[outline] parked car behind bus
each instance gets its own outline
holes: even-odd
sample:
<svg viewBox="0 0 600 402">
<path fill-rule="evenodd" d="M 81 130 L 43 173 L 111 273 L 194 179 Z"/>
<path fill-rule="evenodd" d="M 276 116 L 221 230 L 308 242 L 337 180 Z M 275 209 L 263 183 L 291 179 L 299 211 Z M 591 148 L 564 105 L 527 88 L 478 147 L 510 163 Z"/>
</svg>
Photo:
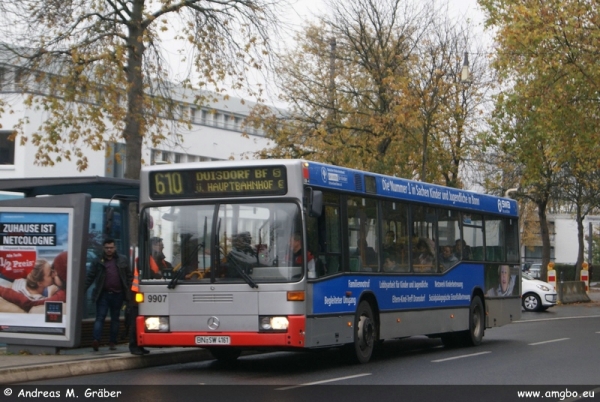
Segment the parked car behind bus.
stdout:
<svg viewBox="0 0 600 402">
<path fill-rule="evenodd" d="M 535 278 L 523 271 L 522 276 L 522 306 L 527 311 L 544 311 L 548 308 L 557 304 L 557 295 L 556 290 L 553 285 Z"/>
</svg>

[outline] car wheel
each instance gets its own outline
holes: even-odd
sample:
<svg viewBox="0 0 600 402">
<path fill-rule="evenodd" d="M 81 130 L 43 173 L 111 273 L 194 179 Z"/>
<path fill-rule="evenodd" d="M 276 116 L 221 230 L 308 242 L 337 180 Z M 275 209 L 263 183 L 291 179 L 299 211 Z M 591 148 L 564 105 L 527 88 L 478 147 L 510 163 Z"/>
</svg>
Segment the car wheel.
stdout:
<svg viewBox="0 0 600 402">
<path fill-rule="evenodd" d="M 522 304 L 523 308 L 527 311 L 539 311 L 541 308 L 541 301 L 538 295 L 537 295 L 533 293 L 528 293 L 522 296 Z"/>
</svg>

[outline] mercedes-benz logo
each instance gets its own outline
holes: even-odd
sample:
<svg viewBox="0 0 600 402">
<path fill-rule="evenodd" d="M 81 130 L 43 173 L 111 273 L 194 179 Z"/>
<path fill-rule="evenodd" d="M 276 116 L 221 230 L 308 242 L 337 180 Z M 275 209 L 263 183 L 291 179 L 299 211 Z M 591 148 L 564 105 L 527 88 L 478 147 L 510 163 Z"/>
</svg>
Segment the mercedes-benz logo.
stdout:
<svg viewBox="0 0 600 402">
<path fill-rule="evenodd" d="M 220 324 L 220 322 L 218 318 L 214 316 L 213 316 L 209 318 L 207 322 L 208 328 L 211 330 L 215 330 L 219 328 Z"/>
</svg>

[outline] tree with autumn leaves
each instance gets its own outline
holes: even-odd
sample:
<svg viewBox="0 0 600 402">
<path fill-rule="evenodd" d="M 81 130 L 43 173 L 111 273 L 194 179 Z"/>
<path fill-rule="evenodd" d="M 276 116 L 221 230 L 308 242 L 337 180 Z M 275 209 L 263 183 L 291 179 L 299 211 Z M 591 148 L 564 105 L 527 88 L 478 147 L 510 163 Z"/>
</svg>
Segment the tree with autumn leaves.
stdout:
<svg viewBox="0 0 600 402">
<path fill-rule="evenodd" d="M 475 129 L 484 97 L 484 59 L 475 51 L 470 59 L 471 85 L 460 80 L 465 50 L 474 45 L 468 25 L 448 20 L 447 9 L 436 7 L 436 2 L 408 2 L 397 0 L 374 2 L 367 0 L 347 1 L 335 0 L 330 2 L 330 11 L 316 22 L 310 23 L 296 37 L 296 47 L 280 55 L 277 71 L 282 102 L 289 106 L 284 112 L 268 107 L 254 110 L 253 124 L 263 125 L 276 146 L 261 152 L 259 157 L 298 157 L 458 187 L 462 187 L 460 176 L 463 165 L 475 150 Z"/>
<path fill-rule="evenodd" d="M 43 165 L 52 165 L 64 158 L 76 160 L 79 171 L 88 168 L 84 149 L 103 150 L 108 142 L 126 142 L 125 178 L 139 179 L 142 146 L 145 141 L 154 146 L 166 140 L 167 124 L 189 124 L 189 117 L 180 115 L 172 93 L 176 89 L 211 89 L 216 92 L 246 88 L 251 95 L 259 96 L 262 89 L 247 85 L 249 71 L 261 68 L 269 53 L 269 39 L 277 23 L 276 13 L 277 1 L 249 0 L 51 0 L 47 1 L 27 0 L 20 1 L 0 0 L 0 51 L 10 64 L 18 67 L 13 77 L 4 77 L 15 82 L 22 93 L 27 94 L 26 106 L 46 111 L 46 117 L 41 126 L 27 136 L 25 132 L 28 122 L 25 118 L 14 128 L 16 140 L 33 142 L 38 148 L 36 162 Z M 167 51 L 179 55 L 175 58 L 189 67 L 188 74 L 174 85 L 165 56 Z M 209 99 L 199 95 L 194 102 L 201 106 Z M 165 38 L 170 32 L 174 42 L 165 43 Z M 172 43 L 182 43 L 180 54 L 177 46 Z"/>
<path fill-rule="evenodd" d="M 597 3 L 577 0 L 551 0 L 542 2 L 535 0 L 478 0 L 486 14 L 486 24 L 495 30 L 496 51 L 493 66 L 499 73 L 499 83 L 503 89 L 496 97 L 495 109 L 490 119 L 491 129 L 484 143 L 497 154 L 502 162 L 504 178 L 513 178 L 508 187 L 518 187 L 515 196 L 532 200 L 537 205 L 543 244 L 542 262 L 544 270 L 550 260 L 550 244 L 546 213 L 549 207 L 558 212 L 575 205 L 575 217 L 580 228 L 577 267 L 579 272 L 583 258 L 583 219 L 588 212 L 599 209 L 600 190 L 597 178 L 600 171 L 600 142 L 598 136 L 600 125 L 600 66 L 597 62 L 597 45 L 600 39 L 600 15 Z"/>
</svg>

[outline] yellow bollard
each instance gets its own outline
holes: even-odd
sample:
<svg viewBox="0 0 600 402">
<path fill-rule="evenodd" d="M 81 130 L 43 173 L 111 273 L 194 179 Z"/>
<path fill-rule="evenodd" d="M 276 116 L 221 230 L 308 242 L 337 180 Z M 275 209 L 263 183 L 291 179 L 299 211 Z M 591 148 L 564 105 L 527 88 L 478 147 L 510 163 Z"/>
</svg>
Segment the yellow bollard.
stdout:
<svg viewBox="0 0 600 402">
<path fill-rule="evenodd" d="M 580 280 L 584 282 L 585 283 L 585 287 L 586 293 L 590 294 L 589 293 L 589 284 L 590 286 L 589 280 L 590 280 L 589 276 L 588 267 L 588 263 L 583 261 L 582 265 L 582 269 L 580 273 Z"/>
<path fill-rule="evenodd" d="M 552 285 L 555 291 L 558 292 L 556 276 L 556 270 L 554 270 L 554 262 L 549 262 L 547 269 L 547 282 L 551 285 Z M 560 300 L 557 300 L 557 303 L 560 304 Z"/>
</svg>

